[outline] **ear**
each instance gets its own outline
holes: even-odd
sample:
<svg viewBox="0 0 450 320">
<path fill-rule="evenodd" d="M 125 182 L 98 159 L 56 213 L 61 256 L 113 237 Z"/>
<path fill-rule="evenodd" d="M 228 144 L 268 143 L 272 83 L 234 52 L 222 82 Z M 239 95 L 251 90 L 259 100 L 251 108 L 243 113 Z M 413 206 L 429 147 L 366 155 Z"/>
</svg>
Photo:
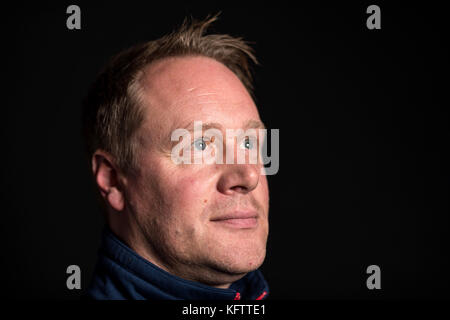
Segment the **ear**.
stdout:
<svg viewBox="0 0 450 320">
<path fill-rule="evenodd" d="M 92 158 L 92 169 L 94 178 L 102 196 L 111 207 L 117 211 L 122 211 L 124 208 L 124 194 L 120 182 L 119 175 L 120 173 L 118 169 L 115 165 L 113 157 L 108 153 L 101 150 L 94 151 Z"/>
</svg>

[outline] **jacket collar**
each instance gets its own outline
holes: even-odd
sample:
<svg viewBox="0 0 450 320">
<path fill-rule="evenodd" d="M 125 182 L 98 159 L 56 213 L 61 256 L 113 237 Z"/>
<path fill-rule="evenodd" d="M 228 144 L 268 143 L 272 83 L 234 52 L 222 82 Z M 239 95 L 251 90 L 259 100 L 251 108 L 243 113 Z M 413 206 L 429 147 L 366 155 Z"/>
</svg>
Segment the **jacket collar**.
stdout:
<svg viewBox="0 0 450 320">
<path fill-rule="evenodd" d="M 171 274 L 144 259 L 121 241 L 106 227 L 103 232 L 102 241 L 98 260 L 92 281 L 87 293 L 87 298 L 98 299 L 131 299 L 135 300 L 158 299 L 171 299 L 204 300 L 210 299 L 231 300 L 243 299 L 248 300 L 258 300 L 265 299 L 269 292 L 268 284 L 259 270 L 253 271 L 234 283 L 227 289 L 216 288 L 192 281 L 187 280 Z"/>
</svg>

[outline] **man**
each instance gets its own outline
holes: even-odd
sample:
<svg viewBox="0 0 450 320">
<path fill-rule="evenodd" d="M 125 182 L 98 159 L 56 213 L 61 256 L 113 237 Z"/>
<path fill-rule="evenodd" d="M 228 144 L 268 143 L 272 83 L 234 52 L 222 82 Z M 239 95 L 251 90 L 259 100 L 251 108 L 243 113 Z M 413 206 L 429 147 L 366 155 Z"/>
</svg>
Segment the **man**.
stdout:
<svg viewBox="0 0 450 320">
<path fill-rule="evenodd" d="M 94 179 L 104 203 L 107 226 L 104 232 L 98 262 L 87 296 L 94 299 L 265 299 L 268 294 L 268 286 L 258 268 L 265 258 L 268 229 L 268 183 L 265 175 L 261 174 L 262 163 L 177 163 L 173 161 L 174 145 L 180 141 L 171 139 L 174 130 L 182 128 L 190 131 L 197 120 L 204 124 L 202 130 L 213 127 L 224 134 L 227 129 L 264 129 L 251 94 L 252 90 L 249 62 L 257 63 L 251 49 L 243 40 L 226 35 L 206 35 L 205 31 L 217 16 L 199 22 L 185 23 L 179 30 L 157 40 L 135 46 L 115 56 L 100 74 L 84 103 L 84 130 Z M 189 144 L 196 153 L 212 149 L 213 141 L 204 137 Z M 223 154 L 233 154 L 237 152 L 226 137 Z M 237 149 L 249 151 L 251 144 L 245 140 L 243 144 L 236 140 Z"/>
</svg>

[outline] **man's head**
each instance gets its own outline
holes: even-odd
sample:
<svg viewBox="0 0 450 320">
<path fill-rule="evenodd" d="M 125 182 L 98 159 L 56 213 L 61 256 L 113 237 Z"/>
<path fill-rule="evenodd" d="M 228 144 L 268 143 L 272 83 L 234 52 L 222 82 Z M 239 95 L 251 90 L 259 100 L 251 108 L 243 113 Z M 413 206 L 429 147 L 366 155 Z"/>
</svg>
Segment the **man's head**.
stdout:
<svg viewBox="0 0 450 320">
<path fill-rule="evenodd" d="M 85 102 L 84 125 L 94 178 L 106 205 L 108 224 L 115 233 L 140 255 L 169 272 L 184 278 L 220 287 L 225 287 L 261 265 L 264 259 L 268 232 L 268 187 L 266 176 L 260 174 L 261 164 L 176 164 L 171 157 L 174 144 L 170 135 L 175 129 L 184 128 L 190 129 L 194 121 L 201 121 L 225 133 L 226 129 L 263 128 L 258 112 L 251 95 L 251 80 L 247 59 L 256 61 L 250 48 L 243 40 L 224 35 L 204 35 L 205 30 L 215 17 L 203 22 L 183 25 L 180 30 L 158 40 L 134 47 L 116 56 L 100 75 Z M 202 151 L 214 146 L 205 139 L 198 144 L 193 141 L 192 149 L 200 147 Z M 234 144 L 225 143 L 223 153 L 235 153 Z M 237 148 L 243 147 L 238 141 Z"/>
</svg>

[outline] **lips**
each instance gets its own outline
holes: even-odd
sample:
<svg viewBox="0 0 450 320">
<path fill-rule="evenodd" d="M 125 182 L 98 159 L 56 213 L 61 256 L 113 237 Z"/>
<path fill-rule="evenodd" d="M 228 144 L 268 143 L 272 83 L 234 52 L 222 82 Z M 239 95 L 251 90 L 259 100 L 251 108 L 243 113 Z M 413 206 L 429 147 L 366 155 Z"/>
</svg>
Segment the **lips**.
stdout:
<svg viewBox="0 0 450 320">
<path fill-rule="evenodd" d="M 248 212 L 241 211 L 237 211 L 215 218 L 211 219 L 212 222 L 217 223 L 221 225 L 235 228 L 248 229 L 257 227 L 257 220 L 258 216 L 257 212 L 253 211 L 246 211 Z"/>
</svg>

